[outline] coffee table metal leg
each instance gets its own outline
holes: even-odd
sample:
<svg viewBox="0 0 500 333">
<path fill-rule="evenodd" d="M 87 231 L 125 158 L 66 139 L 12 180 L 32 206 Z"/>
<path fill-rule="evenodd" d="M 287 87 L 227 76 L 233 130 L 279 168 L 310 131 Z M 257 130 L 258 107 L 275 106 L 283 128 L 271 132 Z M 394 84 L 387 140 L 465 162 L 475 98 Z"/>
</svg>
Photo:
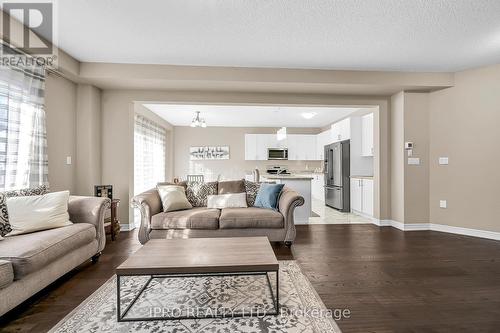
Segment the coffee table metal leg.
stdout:
<svg viewBox="0 0 500 333">
<path fill-rule="evenodd" d="M 251 275 L 265 275 L 267 280 L 273 303 L 275 309 L 275 313 L 267 313 L 270 315 L 279 315 L 280 308 L 279 297 L 279 270 L 274 272 L 276 275 L 276 295 L 273 289 L 269 275 L 269 273 L 273 273 L 273 271 L 263 272 L 249 272 L 239 273 L 199 274 L 181 275 L 177 274 L 167 275 L 151 275 L 128 306 L 126 308 L 122 315 L 121 312 L 121 275 L 117 275 L 117 322 L 138 321 L 167 320 L 195 319 L 214 318 L 219 318 L 222 317 L 217 315 L 213 316 L 183 316 L 170 318 L 166 317 L 133 318 L 124 318 L 128 312 L 150 284 L 154 278 L 172 278 L 191 277 L 214 276 L 228 276 Z M 246 317 L 245 313 L 232 314 L 232 317 Z"/>
<path fill-rule="evenodd" d="M 279 294 L 279 270 L 277 270 L 276 273 L 276 310 L 278 316 L 280 311 Z"/>
<path fill-rule="evenodd" d="M 121 317 L 121 303 L 120 286 L 120 275 L 117 275 L 116 279 L 117 281 L 117 321 L 120 322 L 122 318 Z"/>
<path fill-rule="evenodd" d="M 270 313 L 270 315 L 278 315 L 279 313 L 279 271 L 274 271 L 276 278 L 276 283 L 275 292 L 273 289 L 271 281 L 269 277 L 269 273 L 273 273 L 273 271 L 271 271 L 265 273 L 267 279 L 268 285 L 270 291 L 273 304 L 275 311 L 274 313 Z"/>
<path fill-rule="evenodd" d="M 120 315 L 120 285 L 118 285 L 117 293 L 118 303 L 118 321 L 125 321 L 123 320 L 128 312 L 146 289 L 147 288 L 154 277 L 155 276 L 150 276 L 147 281 L 142 287 L 137 294 L 126 308 L 122 315 L 121 313 Z M 119 280 L 119 276 L 117 276 L 118 282 Z"/>
</svg>

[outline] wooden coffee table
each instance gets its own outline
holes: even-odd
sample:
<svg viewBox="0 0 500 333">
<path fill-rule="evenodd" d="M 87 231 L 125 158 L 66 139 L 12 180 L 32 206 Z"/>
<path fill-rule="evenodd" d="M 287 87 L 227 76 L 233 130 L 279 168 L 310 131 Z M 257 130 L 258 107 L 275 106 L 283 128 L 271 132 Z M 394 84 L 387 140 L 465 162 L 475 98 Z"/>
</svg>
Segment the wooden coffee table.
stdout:
<svg viewBox="0 0 500 333">
<path fill-rule="evenodd" d="M 124 318 L 128 312 L 153 279 L 169 277 L 190 277 L 250 275 L 266 275 L 267 283 L 270 290 L 275 312 L 265 314 L 274 315 L 279 314 L 279 265 L 273 250 L 267 237 L 236 237 L 234 238 L 202 238 L 180 239 L 156 239 L 150 240 L 116 269 L 117 281 L 117 307 L 118 321 L 166 320 L 171 319 L 192 319 L 220 317 L 220 315 L 209 315 L 201 317 L 181 316 L 173 318 L 168 317 Z M 150 276 L 146 283 L 125 310 L 121 314 L 121 301 L 120 297 L 121 285 L 121 278 L 125 276 L 140 276 Z M 276 291 L 274 294 L 269 274 L 276 275 Z M 248 316 L 249 314 L 239 312 L 228 315 L 232 317 L 239 317 Z"/>
</svg>

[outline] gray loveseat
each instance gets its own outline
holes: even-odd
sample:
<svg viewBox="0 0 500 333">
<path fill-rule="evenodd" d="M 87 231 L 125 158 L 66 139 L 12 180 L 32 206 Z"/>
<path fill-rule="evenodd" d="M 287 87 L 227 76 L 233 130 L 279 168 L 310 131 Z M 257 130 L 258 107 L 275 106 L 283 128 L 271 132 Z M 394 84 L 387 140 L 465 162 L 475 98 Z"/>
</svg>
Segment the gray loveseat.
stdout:
<svg viewBox="0 0 500 333">
<path fill-rule="evenodd" d="M 141 223 L 138 236 L 140 241 L 143 245 L 150 239 L 213 237 L 267 236 L 270 241 L 283 242 L 289 247 L 295 239 L 296 233 L 294 222 L 294 208 L 304 204 L 304 198 L 295 191 L 286 187 L 282 190 L 279 200 L 278 211 L 256 207 L 240 208 L 209 209 L 205 207 L 195 207 L 191 209 L 169 212 L 163 212 L 161 199 L 156 188 L 147 191 L 133 197 L 132 204 L 141 211 Z M 233 193 L 238 193 L 245 190 L 244 180 L 218 182 L 218 194 Z"/>
<path fill-rule="evenodd" d="M 7 237 L 0 241 L 0 316 L 4 314 L 60 277 L 91 258 L 96 262 L 105 245 L 104 214 L 110 204 L 110 200 L 105 198 L 70 196 L 68 207 L 70 218 L 73 224 L 68 226 L 31 233 Z"/>
</svg>

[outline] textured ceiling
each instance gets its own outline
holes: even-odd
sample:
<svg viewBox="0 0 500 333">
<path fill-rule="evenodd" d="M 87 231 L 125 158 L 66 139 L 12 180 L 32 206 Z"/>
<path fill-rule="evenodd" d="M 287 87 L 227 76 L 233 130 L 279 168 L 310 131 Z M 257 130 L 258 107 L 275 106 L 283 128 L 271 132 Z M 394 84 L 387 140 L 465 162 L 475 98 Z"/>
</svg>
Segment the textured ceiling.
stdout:
<svg viewBox="0 0 500 333">
<path fill-rule="evenodd" d="M 189 126 L 195 115 L 195 111 L 200 111 L 200 117 L 205 119 L 208 126 L 239 127 L 310 127 L 315 128 L 324 127 L 361 109 L 357 108 L 325 107 L 303 107 L 269 106 L 219 105 L 186 105 L 164 104 L 144 104 L 144 106 L 152 111 L 175 126 Z M 315 113 L 310 119 L 305 119 L 303 113 Z"/>
<path fill-rule="evenodd" d="M 186 65 L 344 69 L 426 71 L 453 71 L 498 62 L 500 58 L 500 0 L 244 0 L 240 1 L 230 0 L 135 1 L 129 0 L 72 0 L 58 2 L 58 45 L 80 61 L 95 62 L 145 63 Z"/>
</svg>

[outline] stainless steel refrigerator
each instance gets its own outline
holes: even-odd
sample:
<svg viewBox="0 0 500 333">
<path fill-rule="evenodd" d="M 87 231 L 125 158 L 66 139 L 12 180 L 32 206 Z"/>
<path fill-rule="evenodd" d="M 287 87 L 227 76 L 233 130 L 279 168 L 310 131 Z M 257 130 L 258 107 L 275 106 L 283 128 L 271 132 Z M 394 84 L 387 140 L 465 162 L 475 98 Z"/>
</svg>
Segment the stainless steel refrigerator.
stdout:
<svg viewBox="0 0 500 333">
<path fill-rule="evenodd" d="M 324 170 L 325 178 L 325 203 L 326 205 L 344 212 L 350 212 L 350 141 L 348 140 L 343 141 L 324 146 L 325 152 Z"/>
</svg>

